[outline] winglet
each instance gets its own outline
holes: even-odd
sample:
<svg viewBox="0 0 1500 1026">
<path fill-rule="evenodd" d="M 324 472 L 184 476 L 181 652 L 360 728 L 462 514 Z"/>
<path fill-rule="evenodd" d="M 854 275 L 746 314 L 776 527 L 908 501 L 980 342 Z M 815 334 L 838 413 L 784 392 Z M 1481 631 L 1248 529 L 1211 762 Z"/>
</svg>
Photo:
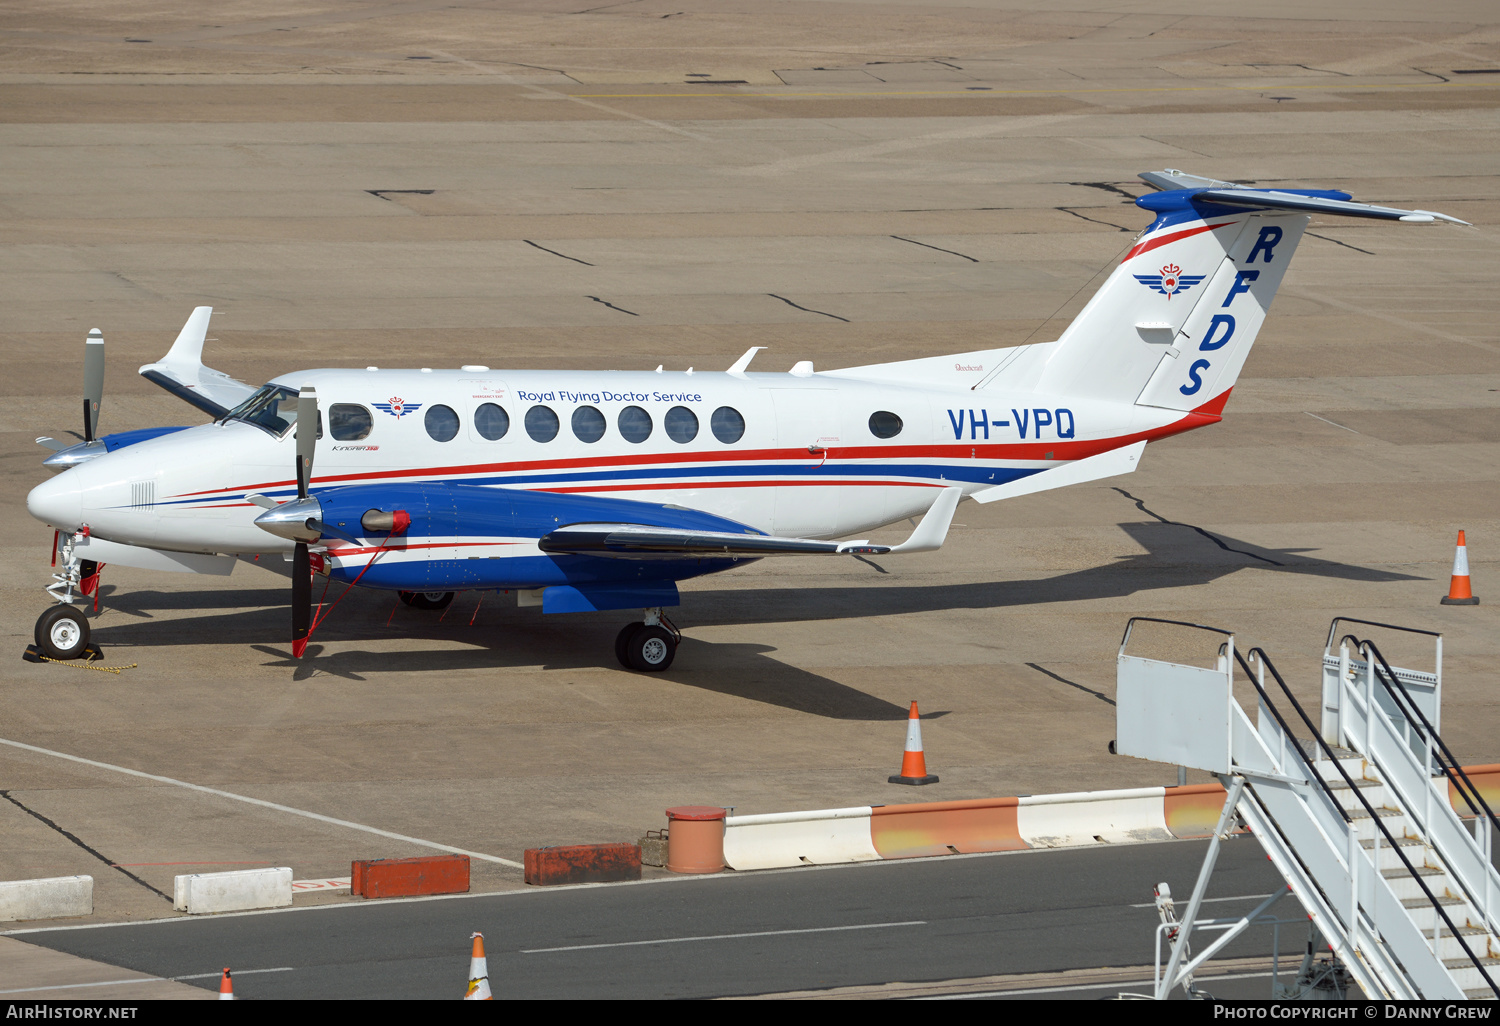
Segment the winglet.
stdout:
<svg viewBox="0 0 1500 1026">
<path fill-rule="evenodd" d="M 725 373 L 739 377 L 743 377 L 744 373 L 755 356 L 758 352 L 769 347 L 763 346 L 755 346 L 748 349 Z"/>
<path fill-rule="evenodd" d="M 200 306 L 195 309 L 184 325 L 169 351 L 159 363 L 171 366 L 198 367 L 202 362 L 202 352 L 213 308 L 208 306 Z"/>
<path fill-rule="evenodd" d="M 890 554 L 932 551 L 939 549 L 944 543 L 958 503 L 963 495 L 962 487 L 950 486 L 942 491 L 909 538 L 904 542 L 890 549 Z"/>
</svg>

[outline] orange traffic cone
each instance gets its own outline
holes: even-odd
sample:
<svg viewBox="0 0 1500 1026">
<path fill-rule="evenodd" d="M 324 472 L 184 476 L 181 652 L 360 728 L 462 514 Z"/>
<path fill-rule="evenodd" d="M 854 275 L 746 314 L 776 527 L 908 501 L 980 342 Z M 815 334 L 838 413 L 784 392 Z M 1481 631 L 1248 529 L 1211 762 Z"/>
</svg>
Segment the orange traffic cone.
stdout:
<svg viewBox="0 0 1500 1026">
<path fill-rule="evenodd" d="M 230 969 L 226 967 L 223 970 L 220 987 L 219 1000 L 223 1001 L 228 1000 L 235 1000 L 232 984 Z"/>
<path fill-rule="evenodd" d="M 912 701 L 909 713 L 905 747 L 900 775 L 888 777 L 890 783 L 914 785 L 924 785 L 938 782 L 938 776 L 927 774 L 923 749 L 918 705 L 917 701 Z"/>
<path fill-rule="evenodd" d="M 1465 531 L 1460 530 L 1458 534 L 1457 546 L 1449 593 L 1441 599 L 1441 604 L 1456 605 L 1479 605 L 1479 599 L 1472 594 L 1466 549 Z"/>
<path fill-rule="evenodd" d="M 472 936 L 473 942 L 468 986 L 464 1000 L 493 1000 L 488 979 L 487 961 L 483 945 L 483 935 L 475 932 Z"/>
</svg>

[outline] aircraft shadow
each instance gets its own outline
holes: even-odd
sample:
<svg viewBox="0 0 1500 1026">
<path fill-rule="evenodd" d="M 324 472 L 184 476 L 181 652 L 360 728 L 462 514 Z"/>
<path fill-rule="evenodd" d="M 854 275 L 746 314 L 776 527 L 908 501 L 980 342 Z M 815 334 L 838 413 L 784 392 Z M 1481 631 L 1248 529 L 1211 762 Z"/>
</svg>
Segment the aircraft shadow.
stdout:
<svg viewBox="0 0 1500 1026">
<path fill-rule="evenodd" d="M 1376 583 L 1427 579 L 1418 576 L 1304 557 L 1311 549 L 1269 549 L 1223 536 L 1202 537 L 1188 525 L 1153 523 L 1123 523 L 1118 526 L 1147 552 L 1120 557 L 1114 563 L 1038 579 L 935 585 L 903 586 L 896 575 L 871 574 L 864 586 L 847 587 L 698 591 L 688 596 L 693 624 L 718 625 L 856 618 L 912 612 L 994 608 L 1128 596 L 1147 591 L 1204 585 L 1246 569 Z M 894 558 L 883 566 L 900 566 Z"/>
<path fill-rule="evenodd" d="M 356 590 L 319 629 L 303 661 L 290 658 L 286 588 L 218 589 L 201 592 L 121 592 L 108 585 L 103 590 L 104 615 L 93 621 L 93 636 L 102 647 L 216 644 L 248 646 L 269 657 L 263 665 L 287 667 L 300 680 L 323 674 L 355 680 L 395 672 L 404 687 L 442 681 L 434 672 L 542 666 L 548 670 L 612 666 L 613 636 L 630 614 L 576 614 L 541 618 L 496 596 L 461 595 L 445 613 L 409 609 L 389 593 Z M 1039 579 L 934 585 L 902 585 L 898 576 L 872 573 L 866 582 L 856 586 L 706 590 L 687 593 L 680 621 L 690 626 L 842 619 L 959 609 L 986 609 L 1113 597 L 1209 583 L 1249 568 L 1373 583 L 1424 579 L 1420 577 L 1305 557 L 1306 549 L 1268 549 L 1168 523 L 1125 523 L 1119 527 L 1146 552 L 1121 557 L 1113 563 Z M 833 719 L 898 720 L 908 715 L 905 708 L 775 659 L 773 645 L 707 642 L 685 638 L 676 665 L 659 679 L 724 695 Z M 376 651 L 349 644 L 391 636 L 466 643 L 446 650 Z M 209 615 L 154 617 L 153 612 L 182 613 L 223 610 Z M 343 592 L 337 585 L 326 595 L 330 603 Z"/>
</svg>

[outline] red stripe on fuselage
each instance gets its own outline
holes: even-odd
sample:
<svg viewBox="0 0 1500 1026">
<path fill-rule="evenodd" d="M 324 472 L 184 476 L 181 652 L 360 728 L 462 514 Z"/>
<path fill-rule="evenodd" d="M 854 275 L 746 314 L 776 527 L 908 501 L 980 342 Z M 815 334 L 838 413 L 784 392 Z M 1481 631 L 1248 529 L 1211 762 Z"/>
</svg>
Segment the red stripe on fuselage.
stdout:
<svg viewBox="0 0 1500 1026">
<path fill-rule="evenodd" d="M 1005 460 L 1066 462 L 1086 458 L 1143 440 L 1153 441 L 1219 421 L 1229 391 L 1184 415 L 1181 419 L 1158 428 L 1105 439 L 1093 440 L 1014 443 L 989 443 L 895 446 L 866 446 L 832 449 L 823 455 L 833 460 L 908 459 L 995 461 Z M 792 448 L 615 456 L 393 470 L 314 477 L 311 483 L 325 487 L 345 482 L 373 482 L 381 480 L 464 476 L 490 473 L 530 473 L 616 467 L 620 468 L 691 463 L 776 462 L 814 462 L 804 449 Z M 179 498 L 294 486 L 295 478 L 180 494 Z M 619 490 L 602 483 L 576 486 L 572 491 Z M 533 490 L 564 491 L 563 487 Z M 720 487 L 746 486 L 726 483 Z"/>
</svg>

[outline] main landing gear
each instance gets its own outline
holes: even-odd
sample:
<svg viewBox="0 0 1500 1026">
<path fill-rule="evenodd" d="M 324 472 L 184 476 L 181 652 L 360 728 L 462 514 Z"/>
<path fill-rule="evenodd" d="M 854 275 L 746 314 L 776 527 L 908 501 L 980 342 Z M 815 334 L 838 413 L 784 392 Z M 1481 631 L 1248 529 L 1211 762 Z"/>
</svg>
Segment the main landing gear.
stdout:
<svg viewBox="0 0 1500 1026">
<path fill-rule="evenodd" d="M 414 608 L 428 610 L 440 610 L 445 608 L 454 600 L 455 592 L 450 591 L 444 592 L 440 591 L 422 592 L 399 591 L 398 596 L 403 603 Z"/>
<path fill-rule="evenodd" d="M 624 668 L 647 672 L 662 672 L 670 667 L 682 634 L 662 612 L 660 606 L 645 610 L 644 622 L 627 624 L 616 637 L 615 652 L 618 660 Z"/>
</svg>

